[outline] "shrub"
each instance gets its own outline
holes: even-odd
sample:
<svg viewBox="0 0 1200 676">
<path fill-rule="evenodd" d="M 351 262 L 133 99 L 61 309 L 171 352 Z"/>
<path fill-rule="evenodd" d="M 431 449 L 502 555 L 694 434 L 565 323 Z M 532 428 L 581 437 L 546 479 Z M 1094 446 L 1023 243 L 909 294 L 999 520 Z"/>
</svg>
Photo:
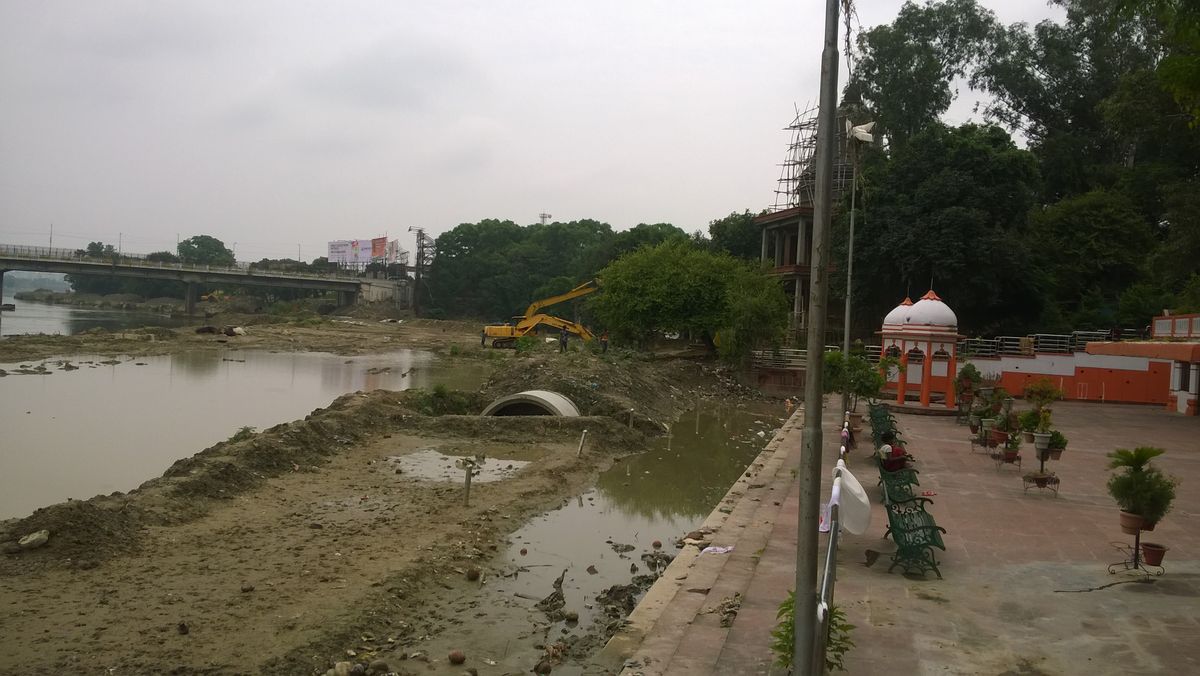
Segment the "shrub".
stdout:
<svg viewBox="0 0 1200 676">
<path fill-rule="evenodd" d="M 794 604 L 795 596 L 794 591 L 789 591 L 788 596 L 781 604 L 777 613 L 778 624 L 771 634 L 772 638 L 771 650 L 776 656 L 777 665 L 790 670 L 794 660 L 795 609 Z M 830 607 L 829 633 L 827 637 L 825 657 L 826 671 L 845 671 L 844 656 L 855 645 L 849 634 L 856 627 L 848 623 L 841 608 L 835 605 Z"/>
<path fill-rule="evenodd" d="M 454 390 L 450 390 L 443 385 L 439 384 L 434 387 L 432 391 L 414 390 L 411 395 L 414 408 L 423 414 L 432 416 L 451 415 L 467 415 L 475 412 L 476 403 L 470 394 Z"/>
<path fill-rule="evenodd" d="M 539 345 L 539 339 L 533 335 L 525 335 L 516 339 L 515 344 L 515 349 L 518 354 L 526 354 L 534 350 Z"/>
<path fill-rule="evenodd" d="M 1163 473 L 1149 464 L 1152 459 L 1164 453 L 1164 449 L 1152 447 L 1139 447 L 1132 450 L 1118 449 L 1109 454 L 1111 469 L 1124 470 L 1110 477 L 1107 483 L 1107 489 L 1122 511 L 1139 515 L 1149 523 L 1156 523 L 1170 511 L 1175 495 L 1176 479 Z"/>
</svg>

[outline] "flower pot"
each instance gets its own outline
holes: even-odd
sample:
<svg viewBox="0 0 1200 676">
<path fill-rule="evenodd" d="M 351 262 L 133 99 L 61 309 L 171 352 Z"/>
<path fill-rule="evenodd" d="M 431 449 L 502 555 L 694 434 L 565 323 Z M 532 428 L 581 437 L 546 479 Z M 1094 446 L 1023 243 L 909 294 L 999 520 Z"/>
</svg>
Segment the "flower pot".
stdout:
<svg viewBox="0 0 1200 676">
<path fill-rule="evenodd" d="M 994 429 L 988 430 L 989 442 L 993 445 L 1004 445 L 1008 440 L 1009 436 L 1006 431 Z"/>
<path fill-rule="evenodd" d="M 1034 432 L 1032 435 L 1035 446 L 1040 452 L 1048 449 L 1051 436 L 1051 433 L 1042 433 Z"/>
<path fill-rule="evenodd" d="M 862 414 L 854 412 L 849 412 L 849 426 L 852 431 L 861 431 L 862 427 L 861 426 L 863 418 Z"/>
<path fill-rule="evenodd" d="M 1120 514 L 1120 526 L 1123 533 L 1135 535 L 1144 527 L 1144 518 L 1139 515 L 1121 511 Z"/>
<path fill-rule="evenodd" d="M 1051 448 L 1047 451 L 1049 458 L 1054 459 L 1054 460 L 1061 459 L 1062 454 L 1065 449 L 1061 448 Z"/>
<path fill-rule="evenodd" d="M 1022 435 L 1023 441 L 1028 442 L 1034 442 L 1033 432 L 1023 430 Z"/>
<path fill-rule="evenodd" d="M 980 387 L 979 390 L 979 396 L 984 399 L 990 399 L 994 392 L 994 387 Z"/>
<path fill-rule="evenodd" d="M 1154 530 L 1157 522 L 1152 522 L 1144 520 L 1143 519 L 1143 523 L 1140 529 L 1145 532 L 1149 532 Z"/>
<path fill-rule="evenodd" d="M 1142 548 L 1143 560 L 1146 564 L 1154 566 L 1161 566 L 1164 555 L 1169 548 L 1155 543 L 1150 543 L 1146 542 L 1141 544 Z"/>
</svg>

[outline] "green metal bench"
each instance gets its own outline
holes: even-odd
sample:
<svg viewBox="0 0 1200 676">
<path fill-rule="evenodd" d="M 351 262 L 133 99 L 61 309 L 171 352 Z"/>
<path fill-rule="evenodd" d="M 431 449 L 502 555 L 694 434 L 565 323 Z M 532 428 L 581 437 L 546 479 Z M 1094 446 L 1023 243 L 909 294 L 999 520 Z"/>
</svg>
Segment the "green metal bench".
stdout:
<svg viewBox="0 0 1200 676">
<path fill-rule="evenodd" d="M 892 555 L 892 564 L 888 570 L 889 574 L 897 566 L 901 566 L 906 573 L 920 572 L 923 576 L 928 570 L 933 570 L 939 579 L 943 579 L 933 551 L 934 547 L 946 551 L 941 535 L 947 531 L 934 523 L 932 516 L 922 508 L 915 507 L 910 503 L 891 503 L 886 505 L 889 524 L 889 532 L 898 550 Z"/>
</svg>

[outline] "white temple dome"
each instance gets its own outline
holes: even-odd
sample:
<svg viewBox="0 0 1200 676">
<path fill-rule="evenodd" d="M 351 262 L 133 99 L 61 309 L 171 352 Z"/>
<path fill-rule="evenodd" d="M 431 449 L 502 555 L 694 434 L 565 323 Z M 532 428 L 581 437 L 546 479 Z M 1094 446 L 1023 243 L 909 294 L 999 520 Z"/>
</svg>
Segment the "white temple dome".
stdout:
<svg viewBox="0 0 1200 676">
<path fill-rule="evenodd" d="M 900 323 L 911 325 L 932 326 L 957 328 L 957 318 L 954 312 L 937 295 L 935 291 L 931 290 L 908 309 L 905 318 Z M 897 308 L 890 313 L 884 323 L 889 323 L 889 318 L 901 308 Z"/>
<path fill-rule="evenodd" d="M 907 323 L 910 311 L 913 307 L 913 303 L 910 298 L 906 297 L 903 302 L 888 313 L 883 320 L 883 325 L 903 325 Z"/>
</svg>

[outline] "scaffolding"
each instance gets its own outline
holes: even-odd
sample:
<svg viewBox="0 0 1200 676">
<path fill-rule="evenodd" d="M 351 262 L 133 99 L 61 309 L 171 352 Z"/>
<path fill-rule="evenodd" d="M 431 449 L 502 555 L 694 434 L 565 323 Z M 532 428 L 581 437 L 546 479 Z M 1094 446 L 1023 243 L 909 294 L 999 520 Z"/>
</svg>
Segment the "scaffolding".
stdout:
<svg viewBox="0 0 1200 676">
<path fill-rule="evenodd" d="M 810 104 L 802 111 L 797 107 L 792 123 L 783 129 L 791 135 L 775 193 L 775 202 L 769 211 L 776 212 L 802 206 L 812 207 L 815 200 L 816 168 L 815 157 L 818 105 Z M 849 190 L 853 174 L 853 168 L 849 154 L 849 145 L 845 134 L 839 134 L 833 164 L 832 188 L 834 201 L 838 200 L 845 191 Z M 835 129 L 842 129 L 847 123 L 847 117 L 839 112 Z"/>
</svg>

